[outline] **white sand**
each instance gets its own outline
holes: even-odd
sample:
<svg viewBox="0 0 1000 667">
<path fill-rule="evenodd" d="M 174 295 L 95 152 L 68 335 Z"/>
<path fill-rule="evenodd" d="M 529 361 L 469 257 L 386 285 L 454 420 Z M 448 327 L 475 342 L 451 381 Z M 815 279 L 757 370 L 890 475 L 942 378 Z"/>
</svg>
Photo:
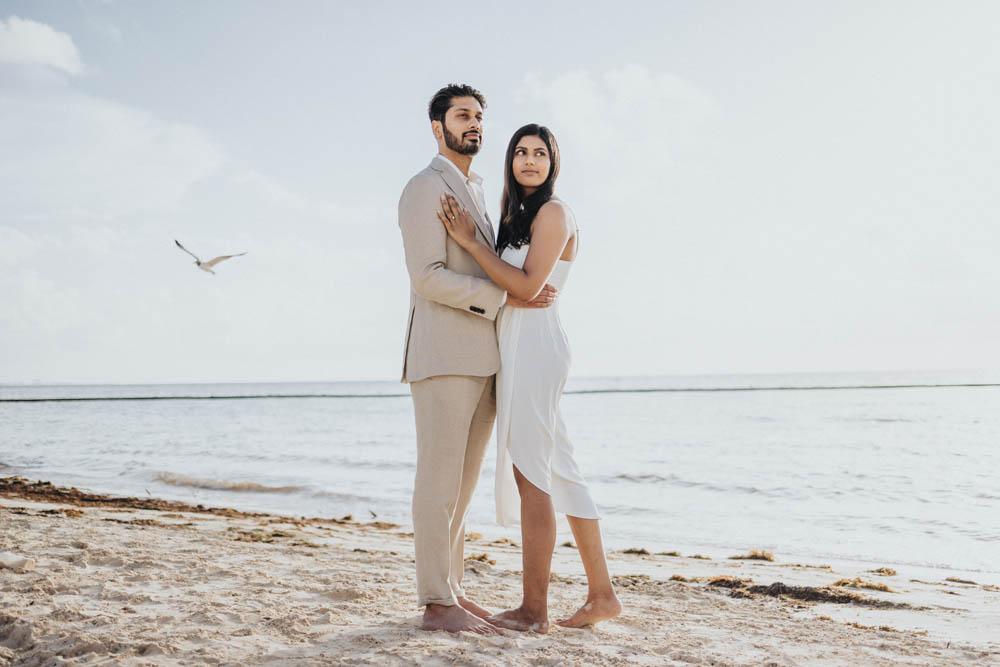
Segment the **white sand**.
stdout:
<svg viewBox="0 0 1000 667">
<path fill-rule="evenodd" d="M 74 508 L 13 498 L 0 498 L 0 550 L 34 562 L 34 568 L 0 568 L 0 665 L 59 665 L 348 664 L 607 665 L 629 663 L 660 665 L 859 665 L 1000 664 L 1000 592 L 995 583 L 913 582 L 906 571 L 887 578 L 858 571 L 797 567 L 776 563 L 612 554 L 609 561 L 626 611 L 619 618 L 582 631 L 556 627 L 547 635 L 509 633 L 495 638 L 418 630 L 420 615 L 415 602 L 411 539 L 399 530 L 360 525 L 300 525 L 277 518 L 231 518 L 209 514 L 108 508 Z M 872 608 L 850 604 L 797 602 L 765 596 L 731 597 L 729 589 L 667 580 L 675 573 L 686 577 L 726 575 L 753 578 L 757 584 L 831 585 L 836 579 L 857 577 L 889 584 L 897 593 L 861 591 L 864 595 L 926 609 Z M 496 611 L 518 603 L 520 554 L 514 547 L 473 538 L 467 545 L 467 555 L 486 553 L 497 565 L 469 560 L 466 577 L 468 596 Z M 552 619 L 571 612 L 585 599 L 585 580 L 574 548 L 558 547 L 555 559 L 550 611 Z M 870 626 L 891 626 L 894 630 L 854 627 L 849 622 Z M 274 542 L 248 541 L 255 532 Z"/>
</svg>

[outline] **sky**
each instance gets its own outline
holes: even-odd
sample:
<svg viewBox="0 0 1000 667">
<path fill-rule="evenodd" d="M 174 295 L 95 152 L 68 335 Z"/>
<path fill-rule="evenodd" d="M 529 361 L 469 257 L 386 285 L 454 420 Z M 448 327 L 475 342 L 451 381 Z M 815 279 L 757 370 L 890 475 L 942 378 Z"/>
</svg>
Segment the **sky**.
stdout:
<svg viewBox="0 0 1000 667">
<path fill-rule="evenodd" d="M 425 108 L 433 92 L 449 82 L 470 83 L 487 95 L 485 146 L 472 165 L 484 178 L 489 208 L 498 219 L 505 143 L 517 127 L 534 121 L 551 127 L 563 151 L 557 192 L 575 211 L 582 247 L 559 305 L 579 376 L 961 369 L 1000 369 L 1000 12 L 997 2 L 862 1 L 645 2 L 550 2 L 523 3 L 0 1 L 0 383 L 93 383 L 398 380 L 410 297 L 395 209 L 402 187 L 437 153 Z M 176 238 L 201 257 L 247 251 L 207 275 L 173 244 Z"/>
</svg>

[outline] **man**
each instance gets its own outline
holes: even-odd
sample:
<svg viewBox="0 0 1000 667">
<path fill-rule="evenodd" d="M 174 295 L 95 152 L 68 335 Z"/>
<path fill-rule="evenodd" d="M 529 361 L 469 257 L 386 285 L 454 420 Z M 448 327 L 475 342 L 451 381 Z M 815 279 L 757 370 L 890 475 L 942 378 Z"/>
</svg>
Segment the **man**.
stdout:
<svg viewBox="0 0 1000 667">
<path fill-rule="evenodd" d="M 436 92 L 429 105 L 429 115 L 439 154 L 406 184 L 399 203 L 399 219 L 411 289 L 402 381 L 409 383 L 414 404 L 417 441 L 417 466 L 412 507 L 419 606 L 425 606 L 422 628 L 495 634 L 500 631 L 484 620 L 491 613 L 467 599 L 461 586 L 464 569 L 465 518 L 495 419 L 495 375 L 500 365 L 495 320 L 504 303 L 517 307 L 545 307 L 552 304 L 556 291 L 548 285 L 532 302 L 519 301 L 492 283 L 471 256 L 450 238 L 437 216 L 443 195 L 450 192 L 474 217 L 482 241 L 494 248 L 495 233 L 486 210 L 481 178 L 470 170 L 472 160 L 482 147 L 485 97 L 469 85 L 451 84 Z"/>
</svg>

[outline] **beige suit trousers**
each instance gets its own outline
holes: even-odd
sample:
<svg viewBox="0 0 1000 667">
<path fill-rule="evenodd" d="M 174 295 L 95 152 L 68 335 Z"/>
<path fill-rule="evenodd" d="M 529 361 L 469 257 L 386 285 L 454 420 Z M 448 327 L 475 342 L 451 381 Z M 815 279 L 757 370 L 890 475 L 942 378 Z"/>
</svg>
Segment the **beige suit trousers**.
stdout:
<svg viewBox="0 0 1000 667">
<path fill-rule="evenodd" d="M 495 418 L 495 376 L 483 377 L 456 375 L 440 375 L 409 383 L 415 411 L 417 445 L 417 466 L 412 505 L 417 583 L 419 604 L 455 605 L 464 594 L 461 584 L 464 571 L 465 518 L 477 482 Z"/>
</svg>

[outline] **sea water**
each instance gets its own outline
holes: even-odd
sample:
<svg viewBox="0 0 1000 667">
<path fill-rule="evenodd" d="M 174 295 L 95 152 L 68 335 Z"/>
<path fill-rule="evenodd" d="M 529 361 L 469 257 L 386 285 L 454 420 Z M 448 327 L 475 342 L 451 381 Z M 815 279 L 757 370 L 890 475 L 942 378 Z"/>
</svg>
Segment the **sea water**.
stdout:
<svg viewBox="0 0 1000 667">
<path fill-rule="evenodd" d="M 1000 391 L 995 373 L 930 373 L 778 375 L 571 379 L 561 404 L 579 463 L 603 515 L 602 525 L 609 548 L 639 547 L 721 557 L 765 547 L 787 562 L 864 561 L 886 566 L 907 564 L 1000 574 Z M 390 382 L 264 384 L 0 386 L 0 476 L 20 475 L 95 492 L 154 497 L 298 516 L 352 517 L 410 525 L 410 502 L 415 466 L 413 411 L 406 385 Z M 466 528 L 487 535 L 518 537 L 516 532 L 495 526 L 493 500 L 495 444 L 491 442 Z"/>
</svg>

